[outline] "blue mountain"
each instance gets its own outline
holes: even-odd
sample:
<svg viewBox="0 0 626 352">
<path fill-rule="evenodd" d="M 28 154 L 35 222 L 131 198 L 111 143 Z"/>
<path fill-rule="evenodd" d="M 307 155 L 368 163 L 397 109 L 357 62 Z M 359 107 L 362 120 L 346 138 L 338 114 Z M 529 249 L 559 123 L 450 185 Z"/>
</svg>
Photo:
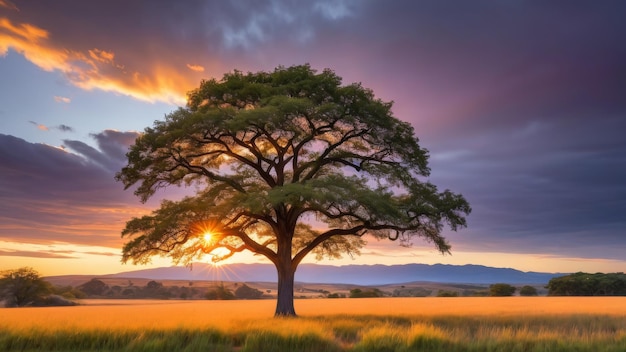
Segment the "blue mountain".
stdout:
<svg viewBox="0 0 626 352">
<path fill-rule="evenodd" d="M 399 265 L 354 265 L 338 266 L 311 264 L 301 264 L 298 268 L 296 274 L 296 281 L 306 283 L 320 283 L 370 285 L 379 285 L 415 282 L 426 282 L 480 284 L 505 283 L 514 284 L 546 284 L 551 278 L 564 275 L 559 273 L 525 272 L 510 268 L 497 268 L 478 265 L 411 264 Z M 231 264 L 218 266 L 202 263 L 196 263 L 189 267 L 183 267 L 177 266 L 131 271 L 108 275 L 108 277 L 141 278 L 156 280 L 201 280 L 251 282 L 277 282 L 276 270 L 272 264 Z"/>
</svg>

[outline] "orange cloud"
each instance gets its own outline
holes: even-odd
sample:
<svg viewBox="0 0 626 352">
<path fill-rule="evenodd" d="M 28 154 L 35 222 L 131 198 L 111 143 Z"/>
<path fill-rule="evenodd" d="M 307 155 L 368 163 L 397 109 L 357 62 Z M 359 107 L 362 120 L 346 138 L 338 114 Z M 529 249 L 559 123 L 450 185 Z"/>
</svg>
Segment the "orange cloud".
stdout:
<svg viewBox="0 0 626 352">
<path fill-rule="evenodd" d="M 36 218 L 28 219 L 11 219 L 0 216 L 0 241 L 10 241 L 37 244 L 50 244 L 61 243 L 81 245 L 94 245 L 115 248 L 120 248 L 127 239 L 121 239 L 120 234 L 127 220 L 134 216 L 148 215 L 149 211 L 144 207 L 131 207 L 95 206 L 74 204 L 63 202 L 63 206 L 46 204 L 42 202 L 32 201 L 19 206 L 32 206 L 34 214 L 38 214 L 41 219 Z M 59 220 L 50 221 L 46 218 L 54 218 Z"/>
<path fill-rule="evenodd" d="M 14 23 L 6 18 L 0 18 L 0 55 L 5 55 L 11 49 L 24 56 L 27 60 L 46 71 L 61 71 L 71 83 L 80 88 L 87 90 L 96 89 L 126 95 L 143 101 L 154 102 L 158 101 L 181 105 L 186 103 L 185 93 L 197 85 L 196 79 L 176 69 L 177 65 L 165 63 L 155 63 L 143 62 L 141 67 L 142 71 L 132 71 L 125 65 L 118 62 L 116 54 L 112 51 L 94 48 L 85 52 L 73 50 L 56 45 L 48 31 L 34 25 L 26 23 Z M 205 67 L 187 64 L 188 69 L 201 73 Z M 60 102 L 67 102 L 61 98 Z"/>
<path fill-rule="evenodd" d="M 57 102 L 62 103 L 70 103 L 71 101 L 71 99 L 66 97 L 58 96 L 54 96 L 54 100 Z"/>
<path fill-rule="evenodd" d="M 92 50 L 88 50 L 90 57 L 97 61 L 105 63 L 112 63 L 115 56 L 114 52 L 109 52 L 95 48 Z"/>
<path fill-rule="evenodd" d="M 34 125 L 40 130 L 44 131 L 48 131 L 49 129 L 48 127 L 42 124 L 40 124 L 34 121 L 29 121 L 30 123 Z"/>
<path fill-rule="evenodd" d="M 204 72 L 205 68 L 203 66 L 199 65 L 188 64 L 186 65 L 190 70 L 194 71 L 199 72 Z"/>
</svg>

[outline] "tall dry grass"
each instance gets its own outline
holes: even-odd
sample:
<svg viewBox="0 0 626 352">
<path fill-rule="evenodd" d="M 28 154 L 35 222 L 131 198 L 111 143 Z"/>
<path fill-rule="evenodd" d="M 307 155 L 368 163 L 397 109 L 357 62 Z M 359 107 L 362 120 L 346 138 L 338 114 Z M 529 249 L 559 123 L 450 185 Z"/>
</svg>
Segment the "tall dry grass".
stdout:
<svg viewBox="0 0 626 352">
<path fill-rule="evenodd" d="M 197 351 L 204 350 L 229 351 L 517 351 L 626 351 L 626 297 L 510 297 L 504 298 L 401 298 L 365 299 L 297 300 L 296 306 L 300 319 L 272 319 L 275 301 L 85 301 L 83 306 L 38 308 L 0 309 L 0 350 L 113 351 Z"/>
</svg>

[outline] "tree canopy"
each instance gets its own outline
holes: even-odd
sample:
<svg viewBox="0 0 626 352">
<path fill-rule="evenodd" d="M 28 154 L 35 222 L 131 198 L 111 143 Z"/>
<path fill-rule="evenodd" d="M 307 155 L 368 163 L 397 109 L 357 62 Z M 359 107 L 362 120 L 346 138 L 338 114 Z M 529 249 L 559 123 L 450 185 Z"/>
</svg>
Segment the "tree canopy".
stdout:
<svg viewBox="0 0 626 352">
<path fill-rule="evenodd" d="M 578 272 L 571 274 L 554 278 L 550 280 L 547 286 L 549 291 L 547 295 L 554 296 L 626 296 L 626 274 L 622 273 L 597 273 L 593 274 L 589 273 Z"/>
<path fill-rule="evenodd" d="M 6 307 L 21 307 L 34 304 L 44 296 L 50 292 L 50 285 L 40 277 L 39 273 L 33 269 L 28 267 L 22 267 L 22 268 L 0 272 L 0 300 L 5 300 Z"/>
<path fill-rule="evenodd" d="M 511 285 L 504 283 L 498 283 L 490 285 L 489 292 L 490 292 L 490 296 L 511 296 L 515 293 L 516 289 L 516 288 Z"/>
<path fill-rule="evenodd" d="M 453 230 L 466 226 L 465 216 L 472 210 L 463 197 L 448 190 L 441 192 L 429 181 L 428 152 L 421 147 L 411 125 L 394 117 L 391 110 L 393 104 L 376 98 L 371 90 L 357 83 L 342 85 L 341 78 L 328 68 L 319 73 L 307 65 L 280 67 L 271 72 L 244 73 L 237 71 L 225 74 L 223 78 L 202 81 L 199 88 L 189 92 L 187 107 L 177 109 L 143 131 L 127 154 L 128 164 L 115 177 L 128 188 L 136 184 L 135 193 L 144 203 L 160 189 L 172 185 L 196 186 L 197 194 L 176 201 L 166 200 L 152 214 L 130 220 L 121 235 L 131 238 L 123 248 L 123 262 L 145 263 L 154 255 L 170 256 L 176 263 L 189 263 L 208 255 L 215 261 L 220 261 L 246 249 L 265 257 L 275 265 L 278 273 L 279 291 L 276 315 L 296 315 L 293 306 L 293 277 L 298 264 L 311 252 L 319 259 L 358 254 L 365 242 L 363 237 L 366 233 L 375 238 L 395 240 L 407 245 L 416 237 L 429 241 L 442 253 L 448 253 L 451 247 L 441 233 L 446 224 Z"/>
</svg>

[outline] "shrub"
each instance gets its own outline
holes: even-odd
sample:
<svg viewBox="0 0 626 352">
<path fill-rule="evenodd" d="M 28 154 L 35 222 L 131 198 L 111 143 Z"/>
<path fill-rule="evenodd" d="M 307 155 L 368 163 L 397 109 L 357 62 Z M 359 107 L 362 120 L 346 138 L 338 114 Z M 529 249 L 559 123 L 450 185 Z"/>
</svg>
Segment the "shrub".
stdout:
<svg viewBox="0 0 626 352">
<path fill-rule="evenodd" d="M 537 289 L 534 287 L 526 285 L 527 286 L 523 286 L 520 290 L 520 295 L 523 296 L 537 296 L 538 294 Z"/>
<path fill-rule="evenodd" d="M 108 288 L 108 286 L 102 281 L 95 278 L 94 278 L 89 281 L 77 287 L 79 288 L 79 289 L 89 296 L 93 295 L 98 296 L 103 295 Z"/>
<path fill-rule="evenodd" d="M 350 298 L 364 298 L 377 297 L 381 297 L 383 296 L 383 292 L 376 288 L 372 289 L 364 290 L 358 288 L 350 290 Z"/>
<path fill-rule="evenodd" d="M 223 283 L 219 285 L 214 289 L 208 291 L 205 297 L 210 300 L 231 300 L 235 299 L 235 296 L 232 291 L 226 288 L 223 284 Z"/>
<path fill-rule="evenodd" d="M 263 292 L 257 289 L 252 288 L 248 286 L 244 284 L 235 290 L 235 296 L 240 299 L 259 299 L 263 294 Z"/>
<path fill-rule="evenodd" d="M 497 283 L 490 286 L 490 296 L 511 296 L 515 293 L 516 289 L 516 288 L 508 284 L 504 283 Z"/>
<path fill-rule="evenodd" d="M 458 297 L 459 295 L 457 291 L 441 290 L 439 290 L 437 294 L 437 297 Z"/>
<path fill-rule="evenodd" d="M 329 293 L 327 296 L 327 298 L 345 298 L 346 296 L 345 294 L 341 293 Z"/>
<path fill-rule="evenodd" d="M 36 300 L 33 303 L 34 306 L 46 307 L 53 306 L 74 306 L 78 304 L 61 296 L 57 295 L 48 295 L 50 296 L 41 297 Z"/>
</svg>

